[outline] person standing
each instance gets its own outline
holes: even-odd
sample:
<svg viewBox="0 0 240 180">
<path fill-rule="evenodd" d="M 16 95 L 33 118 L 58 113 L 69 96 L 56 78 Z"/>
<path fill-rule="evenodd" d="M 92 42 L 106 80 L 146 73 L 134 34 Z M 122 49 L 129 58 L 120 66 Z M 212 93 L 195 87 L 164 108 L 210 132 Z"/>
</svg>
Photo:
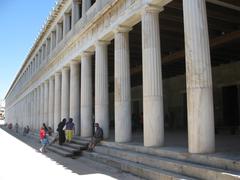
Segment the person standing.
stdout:
<svg viewBox="0 0 240 180">
<path fill-rule="evenodd" d="M 39 135 L 40 137 L 41 145 L 42 145 L 40 149 L 39 148 L 40 152 L 44 153 L 45 151 L 46 153 L 46 145 L 48 144 L 48 140 L 46 131 L 45 131 L 44 127 L 41 127 Z"/>
<path fill-rule="evenodd" d="M 17 132 L 18 134 L 18 128 L 19 126 L 17 122 L 15 125 L 16 134 Z"/>
<path fill-rule="evenodd" d="M 66 131 L 66 142 L 69 142 L 70 143 L 73 137 L 75 129 L 75 124 L 74 126 L 73 120 L 71 117 L 66 124 L 66 128 L 65 133 Z"/>
<path fill-rule="evenodd" d="M 66 138 L 65 135 L 65 131 L 63 130 L 66 123 L 66 119 L 64 118 L 58 125 L 57 132 L 58 130 L 59 138 L 59 145 L 61 145 L 65 142 Z"/>
<path fill-rule="evenodd" d="M 43 127 L 46 133 L 48 133 L 49 130 L 48 129 L 45 123 L 43 123 Z"/>
</svg>

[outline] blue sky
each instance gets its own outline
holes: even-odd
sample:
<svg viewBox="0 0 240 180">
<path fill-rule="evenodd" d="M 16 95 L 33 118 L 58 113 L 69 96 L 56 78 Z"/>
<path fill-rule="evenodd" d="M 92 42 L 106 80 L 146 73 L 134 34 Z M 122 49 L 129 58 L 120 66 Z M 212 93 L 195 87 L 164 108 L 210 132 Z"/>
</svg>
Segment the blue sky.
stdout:
<svg viewBox="0 0 240 180">
<path fill-rule="evenodd" d="M 4 98 L 9 88 L 31 48 L 37 35 L 55 3 L 56 0 L 0 0 L 0 100 Z"/>
</svg>

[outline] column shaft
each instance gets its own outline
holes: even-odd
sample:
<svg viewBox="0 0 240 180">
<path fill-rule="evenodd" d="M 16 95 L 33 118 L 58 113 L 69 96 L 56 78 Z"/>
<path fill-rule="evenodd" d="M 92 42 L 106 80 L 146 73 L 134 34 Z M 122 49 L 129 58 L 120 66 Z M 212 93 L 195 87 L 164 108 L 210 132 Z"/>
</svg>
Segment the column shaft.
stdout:
<svg viewBox="0 0 240 180">
<path fill-rule="evenodd" d="M 80 62 L 76 61 L 72 61 L 70 65 L 70 117 L 73 118 L 75 125 L 75 133 L 76 135 L 80 135 Z"/>
<path fill-rule="evenodd" d="M 61 119 L 65 118 L 68 119 L 69 117 L 69 99 L 70 101 L 69 94 L 70 86 L 69 79 L 70 81 L 69 77 L 70 79 L 69 72 L 69 67 L 64 67 L 62 70 L 62 88 L 61 105 Z"/>
<path fill-rule="evenodd" d="M 92 66 L 91 59 L 91 55 L 86 53 L 82 55 L 81 66 L 81 136 L 85 137 L 89 137 L 92 136 L 92 122 L 93 124 L 92 117 L 92 75 L 91 64 Z"/>
<path fill-rule="evenodd" d="M 78 21 L 80 12 L 79 11 L 79 7 L 80 1 L 78 0 L 72 0 L 72 27 L 74 27 L 74 24 Z"/>
<path fill-rule="evenodd" d="M 61 121 L 61 74 L 62 73 L 59 72 L 55 73 L 55 89 L 54 106 L 54 132 L 55 132 L 59 122 Z"/>
<path fill-rule="evenodd" d="M 56 35 L 57 43 L 61 41 L 63 37 L 63 21 L 62 23 L 58 23 L 57 26 Z"/>
<path fill-rule="evenodd" d="M 108 84 L 108 51 L 107 47 L 108 43 L 100 41 L 96 43 L 96 54 L 95 75 L 95 122 L 99 123 L 100 126 L 103 130 L 104 134 L 104 138 L 108 138 L 109 136 L 109 105 Z"/>
<path fill-rule="evenodd" d="M 56 46 L 56 31 L 52 31 L 51 34 L 51 50 L 53 50 Z"/>
<path fill-rule="evenodd" d="M 36 87 L 34 91 L 35 92 L 34 95 L 34 110 L 35 108 L 34 113 L 34 130 L 37 130 L 38 128 L 38 123 L 37 125 L 38 120 L 37 122 L 38 117 L 37 112 L 37 101 L 38 103 L 37 96 L 37 92 L 38 94 L 37 89 Z"/>
<path fill-rule="evenodd" d="M 120 29 L 115 32 L 115 62 L 114 66 L 115 71 L 114 78 L 114 83 L 115 89 L 114 87 L 115 101 L 115 141 L 118 142 L 129 142 L 131 139 L 132 134 L 131 133 L 131 97 L 130 74 L 130 70 L 129 43 L 129 37 L 128 33 L 129 29 Z"/>
<path fill-rule="evenodd" d="M 144 146 L 162 146 L 164 143 L 164 118 L 163 105 L 162 82 L 161 57 L 160 39 L 159 20 L 159 8 L 148 6 L 144 8 L 142 15 L 142 35 L 143 69 L 143 97 L 144 119 Z"/>
<path fill-rule="evenodd" d="M 40 99 L 40 127 L 41 127 L 44 121 L 44 85 L 42 82 L 41 86 L 41 90 L 40 94 L 41 92 Z"/>
<path fill-rule="evenodd" d="M 87 11 L 91 6 L 91 1 L 89 0 L 82 0 L 82 16 L 86 16 L 85 15 Z"/>
<path fill-rule="evenodd" d="M 31 104 L 32 108 L 31 119 L 31 128 L 33 131 L 34 127 L 34 114 L 35 110 L 34 105 L 34 90 L 32 90 L 32 93 L 31 102 L 32 100 Z"/>
<path fill-rule="evenodd" d="M 63 20 L 64 18 L 63 23 L 63 36 L 64 36 L 68 33 L 70 26 L 70 22 L 69 15 L 70 17 L 69 13 L 64 13 L 64 15 Z"/>
<path fill-rule="evenodd" d="M 186 71 L 187 94 L 188 122 L 188 136 L 189 152 L 194 153 L 207 153 L 214 152 L 215 148 L 214 121 L 213 105 L 212 84 L 211 64 L 210 57 L 209 39 L 208 30 L 206 10 L 206 6 L 205 1 L 199 0 L 192 1 L 188 0 L 183 0 L 184 24 L 185 37 Z"/>
<path fill-rule="evenodd" d="M 41 88 L 42 87 L 38 86 L 37 91 L 37 128 L 40 129 L 41 128 L 41 124 L 40 120 L 41 122 L 40 115 L 40 107 L 41 109 L 40 105 L 41 97 L 40 98 L 41 94 Z"/>
<path fill-rule="evenodd" d="M 49 126 L 54 129 L 56 129 L 56 127 L 54 125 L 54 94 L 55 96 L 54 89 L 54 77 L 50 77 L 49 82 L 49 103 L 48 108 L 49 106 L 48 118 Z"/>
<path fill-rule="evenodd" d="M 48 114 L 49 110 L 48 112 L 49 97 L 49 84 L 48 80 L 44 82 L 44 123 L 47 125 L 49 125 L 48 118 Z"/>
</svg>

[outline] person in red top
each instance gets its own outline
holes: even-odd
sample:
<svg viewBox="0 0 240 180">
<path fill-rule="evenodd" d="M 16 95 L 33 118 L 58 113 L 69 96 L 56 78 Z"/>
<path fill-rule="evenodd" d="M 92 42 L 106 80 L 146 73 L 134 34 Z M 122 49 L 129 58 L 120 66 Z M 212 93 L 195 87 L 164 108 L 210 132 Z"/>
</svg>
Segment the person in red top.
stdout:
<svg viewBox="0 0 240 180">
<path fill-rule="evenodd" d="M 40 152 L 46 152 L 45 148 L 46 150 L 46 146 L 48 143 L 47 135 L 45 130 L 44 127 L 41 127 L 39 135 L 40 136 L 40 140 L 42 145 L 40 149 L 39 148 Z"/>
</svg>

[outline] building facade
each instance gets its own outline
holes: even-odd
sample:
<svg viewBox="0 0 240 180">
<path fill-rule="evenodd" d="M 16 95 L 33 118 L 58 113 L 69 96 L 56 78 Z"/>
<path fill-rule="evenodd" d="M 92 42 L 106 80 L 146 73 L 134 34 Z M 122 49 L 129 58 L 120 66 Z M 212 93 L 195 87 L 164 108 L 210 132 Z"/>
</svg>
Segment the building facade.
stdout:
<svg viewBox="0 0 240 180">
<path fill-rule="evenodd" d="M 59 0 L 21 68 L 6 96 L 6 122 L 17 123 L 22 127 L 28 125 L 37 131 L 44 122 L 55 130 L 59 122 L 64 118 L 72 117 L 76 125 L 76 135 L 87 137 L 91 136 L 93 129 L 92 125 L 93 121 L 98 122 L 103 129 L 105 138 L 112 136 L 111 131 L 113 131 L 115 142 L 130 142 L 132 138 L 134 125 L 140 130 L 143 125 L 143 146 L 164 146 L 165 130 L 169 127 L 183 129 L 187 128 L 188 138 L 188 149 L 190 153 L 209 153 L 215 151 L 215 130 L 217 126 L 239 128 L 239 113 L 237 109 L 235 120 L 225 122 L 224 112 L 228 117 L 228 109 L 223 107 L 224 98 L 220 98 L 222 90 L 226 92 L 226 100 L 232 90 L 238 94 L 232 99 L 239 99 L 240 86 L 224 89 L 226 84 L 235 85 L 240 79 L 240 73 L 233 73 L 231 69 L 239 69 L 239 55 L 234 48 L 239 45 L 239 19 L 231 19 L 239 16 L 239 4 L 230 4 L 225 1 L 209 0 L 101 0 L 94 1 L 87 0 Z M 134 115 L 138 114 L 142 122 L 134 121 Z M 226 56 L 232 49 L 234 56 Z M 222 47 L 226 55 L 219 55 L 223 52 Z M 225 8 L 225 14 L 221 14 Z"/>
</svg>

